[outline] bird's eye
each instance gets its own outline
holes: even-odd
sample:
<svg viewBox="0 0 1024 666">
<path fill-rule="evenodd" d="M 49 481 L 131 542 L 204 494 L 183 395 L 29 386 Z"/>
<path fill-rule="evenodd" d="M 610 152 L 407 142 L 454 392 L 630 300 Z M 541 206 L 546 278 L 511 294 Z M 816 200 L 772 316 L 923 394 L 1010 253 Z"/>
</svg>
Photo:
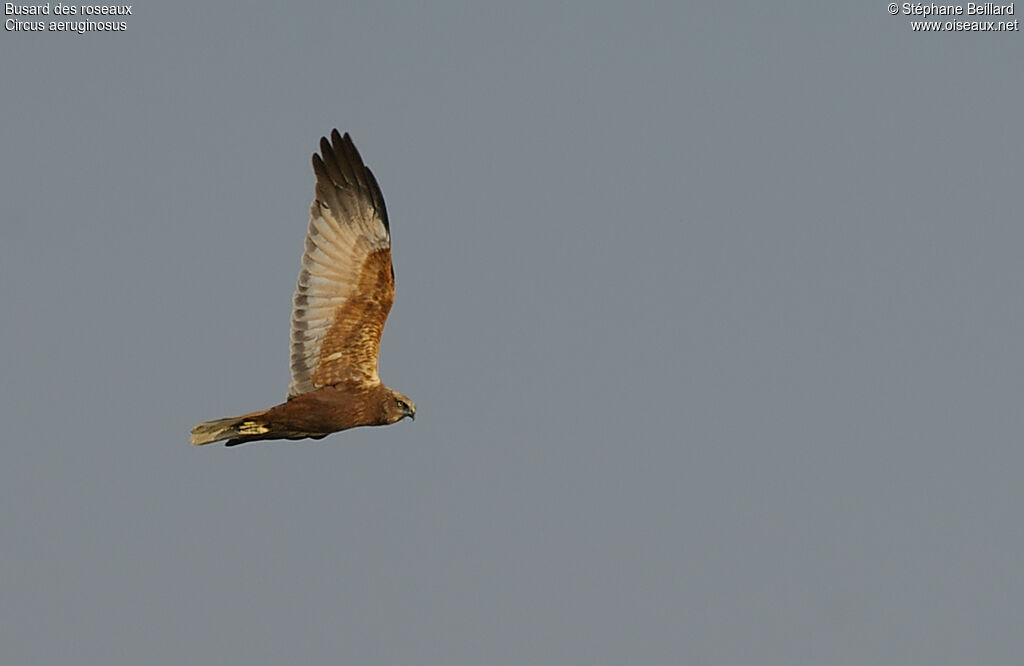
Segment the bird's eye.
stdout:
<svg viewBox="0 0 1024 666">
<path fill-rule="evenodd" d="M 403 410 L 409 410 L 408 406 L 405 402 L 401 400 L 397 400 L 397 403 L 399 407 Z"/>
</svg>

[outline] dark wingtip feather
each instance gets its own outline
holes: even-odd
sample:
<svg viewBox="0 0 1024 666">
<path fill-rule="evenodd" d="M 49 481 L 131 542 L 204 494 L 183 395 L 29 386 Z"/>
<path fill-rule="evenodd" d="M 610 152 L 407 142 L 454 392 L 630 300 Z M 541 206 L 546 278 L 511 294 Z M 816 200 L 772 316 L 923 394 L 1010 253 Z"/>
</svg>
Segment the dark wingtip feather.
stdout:
<svg viewBox="0 0 1024 666">
<path fill-rule="evenodd" d="M 378 212 L 386 230 L 390 237 L 390 230 L 388 217 L 384 200 L 380 188 L 372 171 L 366 166 L 365 171 L 369 186 L 369 190 L 373 201 L 374 207 Z"/>
<path fill-rule="evenodd" d="M 325 186 L 329 184 L 338 189 L 354 189 L 368 198 L 380 217 L 389 235 L 390 228 L 383 196 L 373 172 L 366 166 L 348 131 L 343 135 L 335 128 L 330 133 L 330 140 L 326 137 L 320 138 L 320 154 L 313 153 L 313 167 L 318 183 L 318 191 L 321 184 Z"/>
<path fill-rule="evenodd" d="M 312 164 L 314 172 L 318 180 L 326 176 L 327 178 L 326 167 L 319 153 L 313 153 L 312 158 Z"/>
</svg>

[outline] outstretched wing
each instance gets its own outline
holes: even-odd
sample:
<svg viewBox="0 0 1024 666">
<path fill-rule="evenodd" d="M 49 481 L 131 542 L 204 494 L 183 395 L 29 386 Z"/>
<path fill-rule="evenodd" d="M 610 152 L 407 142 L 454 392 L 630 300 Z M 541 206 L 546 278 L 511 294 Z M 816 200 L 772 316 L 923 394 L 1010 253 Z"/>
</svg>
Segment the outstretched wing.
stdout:
<svg viewBox="0 0 1024 666">
<path fill-rule="evenodd" d="M 390 253 L 390 234 L 384 201 L 374 176 L 364 164 L 350 137 L 332 130 L 330 143 L 322 137 L 320 154 L 314 154 L 312 160 L 317 183 L 293 307 L 291 326 L 291 382 L 288 394 L 289 398 L 329 385 L 346 384 L 370 385 L 378 383 L 378 349 L 384 325 L 393 302 L 394 278 Z"/>
</svg>

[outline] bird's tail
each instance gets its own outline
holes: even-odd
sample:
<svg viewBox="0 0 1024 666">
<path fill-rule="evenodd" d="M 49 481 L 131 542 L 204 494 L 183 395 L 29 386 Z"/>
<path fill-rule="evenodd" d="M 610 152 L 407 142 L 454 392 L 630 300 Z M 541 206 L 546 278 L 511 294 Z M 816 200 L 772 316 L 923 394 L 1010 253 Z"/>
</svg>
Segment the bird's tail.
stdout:
<svg viewBox="0 0 1024 666">
<path fill-rule="evenodd" d="M 199 446 L 222 440 L 242 438 L 244 442 L 250 439 L 260 439 L 259 435 L 269 432 L 270 428 L 262 418 L 266 411 L 260 411 L 241 416 L 225 418 L 198 424 L 191 431 L 191 444 Z"/>
</svg>

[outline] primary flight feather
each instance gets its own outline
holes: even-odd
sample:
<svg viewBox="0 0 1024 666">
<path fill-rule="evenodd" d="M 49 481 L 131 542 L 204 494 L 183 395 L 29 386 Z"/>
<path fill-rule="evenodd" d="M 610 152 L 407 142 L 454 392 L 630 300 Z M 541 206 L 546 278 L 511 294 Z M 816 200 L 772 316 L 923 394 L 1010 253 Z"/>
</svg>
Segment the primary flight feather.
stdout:
<svg viewBox="0 0 1024 666">
<path fill-rule="evenodd" d="M 359 426 L 392 424 L 407 416 L 415 419 L 415 405 L 408 397 L 383 385 L 378 375 L 379 342 L 394 298 L 394 274 L 391 261 L 390 230 L 384 201 L 373 173 L 364 164 L 349 135 L 332 131 L 330 141 L 322 137 L 319 152 L 312 157 L 316 186 L 293 305 L 291 324 L 291 381 L 286 402 L 259 412 L 202 423 L 191 430 L 191 444 L 200 445 L 227 439 L 227 447 L 257 440 L 319 438 L 335 432 Z"/>
</svg>

